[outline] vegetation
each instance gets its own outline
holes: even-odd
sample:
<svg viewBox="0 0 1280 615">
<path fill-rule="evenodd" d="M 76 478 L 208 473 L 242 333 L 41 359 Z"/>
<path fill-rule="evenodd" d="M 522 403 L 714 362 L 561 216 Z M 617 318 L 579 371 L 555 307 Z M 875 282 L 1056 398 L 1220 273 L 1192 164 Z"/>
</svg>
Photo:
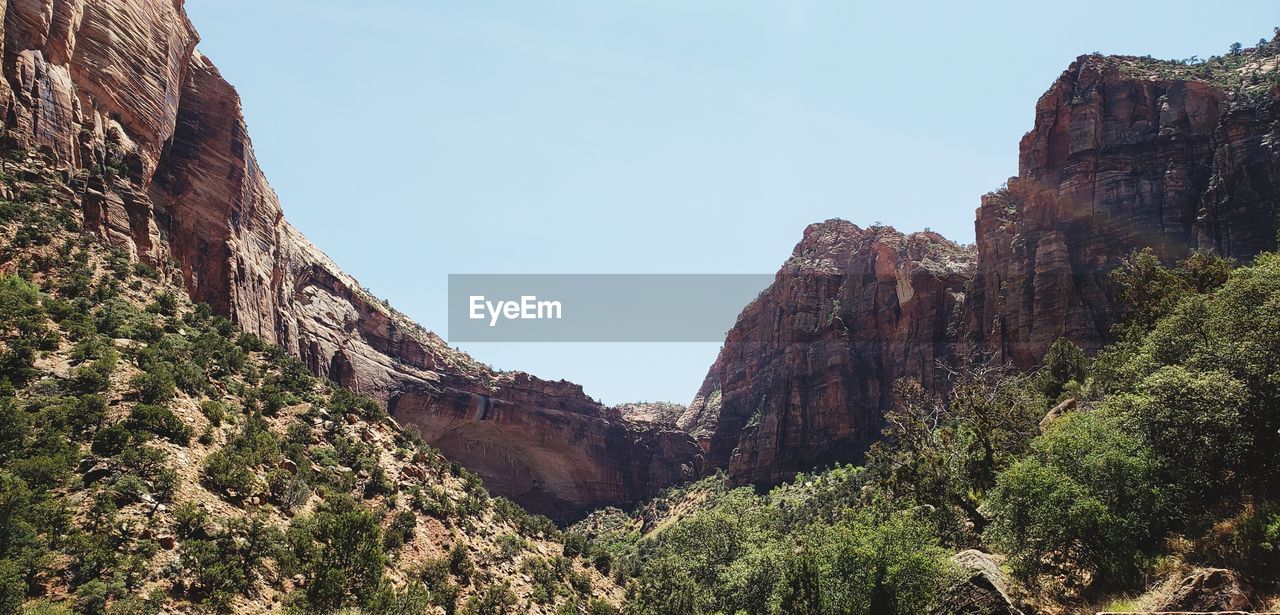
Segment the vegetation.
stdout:
<svg viewBox="0 0 1280 615">
<path fill-rule="evenodd" d="M 0 276 L 0 613 L 148 614 L 177 611 L 220 612 L 262 611 L 275 602 L 292 612 L 426 613 L 509 612 L 514 601 L 606 613 L 613 603 L 593 596 L 604 582 L 580 562 L 547 560 L 536 552 L 560 548 L 556 526 L 486 492 L 478 476 L 446 461 L 411 432 L 401 431 L 374 400 L 318 380 L 297 360 L 184 297 L 171 283 L 171 263 L 141 263 L 78 232 L 77 213 L 60 178 L 36 158 L 19 157 L 22 181 L 3 175 L 13 194 L 24 195 L 20 207 L 0 200 L 0 264 L 16 263 L 17 274 Z M 495 572 L 498 554 L 511 543 L 521 547 L 505 557 L 530 579 L 505 583 Z"/>
<path fill-rule="evenodd" d="M 631 515 L 601 511 L 566 532 L 565 555 L 581 556 L 627 585 L 629 613 L 882 613 L 927 611 L 956 574 L 948 555 L 972 547 L 1008 555 L 1008 567 L 1024 589 L 1022 600 L 1077 603 L 1140 592 L 1153 571 L 1179 563 L 1245 570 L 1265 592 L 1279 585 L 1280 475 L 1280 379 L 1280 254 L 1264 254 L 1245 267 L 1199 252 L 1174 267 L 1164 266 L 1148 251 L 1135 254 L 1113 275 L 1128 311 L 1116 330 L 1117 341 L 1092 358 L 1064 340 L 1052 345 L 1042 368 L 1028 375 L 999 366 L 974 366 L 955 372 L 947 395 L 927 394 L 916 382 L 899 382 L 882 441 L 871 449 L 865 467 L 837 467 L 758 494 L 750 488 L 731 489 L 723 476 L 674 490 Z"/>
</svg>

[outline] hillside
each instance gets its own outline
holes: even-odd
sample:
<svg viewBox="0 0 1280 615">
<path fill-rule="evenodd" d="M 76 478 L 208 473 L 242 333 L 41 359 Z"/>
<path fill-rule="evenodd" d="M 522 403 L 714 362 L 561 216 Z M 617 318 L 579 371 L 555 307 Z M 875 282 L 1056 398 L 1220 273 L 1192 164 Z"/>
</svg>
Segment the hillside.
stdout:
<svg viewBox="0 0 1280 615">
<path fill-rule="evenodd" d="M 71 174 L 91 172 L 81 196 L 86 231 L 151 266 L 172 262 L 186 293 L 243 329 L 297 357 L 314 374 L 374 398 L 449 457 L 480 475 L 491 490 L 538 512 L 567 520 L 602 505 L 635 503 L 696 474 L 698 451 L 694 441 L 676 429 L 631 421 L 586 395 L 576 383 L 546 381 L 521 372 L 498 372 L 472 359 L 372 296 L 292 226 L 256 159 L 238 93 L 197 48 L 199 37 L 180 0 L 96 0 L 92 2 L 0 2 L 4 67 L 0 88 L 0 112 L 11 137 L 29 149 L 43 151 L 55 167 Z"/>
<path fill-rule="evenodd" d="M 947 393 L 931 393 L 915 379 L 898 380 L 883 429 L 861 466 L 842 466 L 797 476 L 766 491 L 741 486 L 725 472 L 670 491 L 629 513 L 614 509 L 597 512 L 568 530 L 564 544 L 627 589 L 627 613 L 985 614 L 1135 612 L 1275 612 L 1280 606 L 1280 435 L 1280 252 L 1261 252 L 1246 266 L 1201 251 L 1168 268 L 1148 249 L 1127 259 L 1112 275 L 1124 308 L 1116 340 L 1091 357 L 1066 339 L 1055 341 L 1040 367 L 1029 372 L 988 364 L 955 370 Z"/>
<path fill-rule="evenodd" d="M 114 168 L 68 177 L 42 156 L 15 149 L 6 137 L 0 174 L 0 481 L 0 612 L 55 613 L 102 613 L 330 611 L 354 606 L 370 613 L 498 613 L 520 606 L 520 612 L 610 612 L 621 591 L 581 561 L 564 557 L 559 531 L 547 518 L 531 516 L 508 500 L 490 497 L 478 476 L 451 462 L 388 416 L 376 401 L 317 379 L 290 354 L 186 298 L 177 264 L 147 265 L 82 233 L 80 198 L 92 186 L 110 183 Z"/>
</svg>

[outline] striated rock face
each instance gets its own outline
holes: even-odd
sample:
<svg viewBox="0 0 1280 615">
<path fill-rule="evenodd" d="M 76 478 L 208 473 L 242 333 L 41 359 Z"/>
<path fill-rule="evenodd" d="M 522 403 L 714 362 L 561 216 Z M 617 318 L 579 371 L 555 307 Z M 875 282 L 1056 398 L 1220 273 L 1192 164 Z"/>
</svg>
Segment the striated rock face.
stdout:
<svg viewBox="0 0 1280 615">
<path fill-rule="evenodd" d="M 1031 369 L 1060 336 L 1092 351 L 1105 343 L 1120 314 L 1109 273 L 1134 251 L 1148 246 L 1169 262 L 1202 248 L 1242 260 L 1274 247 L 1280 223 L 1280 87 L 1273 86 L 1280 46 L 1276 41 L 1202 67 L 1133 57 L 1081 56 L 1058 79 L 1037 105 L 1034 128 L 1021 141 L 1019 175 L 982 199 L 975 224 L 976 249 L 966 251 L 930 233 L 904 236 L 891 230 L 864 230 L 839 220 L 811 226 L 767 293 L 744 309 L 702 387 L 679 424 L 697 437 L 706 455 L 706 469 L 726 468 L 737 482 L 772 484 L 828 462 L 857 459 L 878 433 L 895 379 L 912 377 L 934 391 L 946 386 L 939 363 L 990 361 Z"/>
<path fill-rule="evenodd" d="M 888 227 L 865 229 L 842 220 L 811 225 L 772 285 L 743 311 L 693 403 L 678 423 L 697 437 L 705 453 L 707 468 L 726 468 L 738 483 L 770 484 L 791 478 L 797 472 L 830 462 L 855 460 L 881 430 L 881 413 L 891 404 L 893 383 L 908 376 L 930 384 L 941 378 L 940 364 L 953 360 L 954 321 L 973 265 L 973 252 L 932 233 L 902 234 Z"/>
<path fill-rule="evenodd" d="M 1200 69 L 1137 58 L 1082 56 L 1066 70 L 1037 104 L 1035 126 L 1020 142 L 1020 172 L 1005 188 L 983 198 L 975 226 L 979 256 L 974 281 L 967 298 L 964 336 L 967 350 L 999 362 L 1010 361 L 1020 367 L 1032 367 L 1057 337 L 1067 337 L 1088 350 L 1102 346 L 1119 315 L 1108 277 L 1111 270 L 1136 249 L 1150 247 L 1167 262 L 1181 258 L 1194 249 L 1206 249 L 1243 260 L 1275 245 L 1280 219 L 1280 159 L 1276 154 L 1277 91 L 1252 79 L 1275 69 L 1274 48 L 1239 59 L 1239 66 Z"/>
<path fill-rule="evenodd" d="M 172 261 L 192 297 L 231 317 L 239 326 L 296 353 L 316 373 L 384 400 L 399 421 L 418 427 L 429 442 L 484 477 L 492 491 L 563 519 L 599 505 L 628 503 L 655 495 L 662 487 L 694 475 L 701 469 L 694 440 L 671 428 L 634 422 L 588 398 L 577 385 L 541 381 L 525 374 L 496 374 L 374 299 L 284 220 L 280 203 L 256 163 L 236 92 L 195 48 L 199 38 L 184 13 L 182 0 L 12 0 L 0 3 L 5 78 L 0 81 L 0 108 L 10 138 L 22 139 L 56 159 L 82 189 L 86 229 L 144 261 L 166 268 Z"/>
</svg>

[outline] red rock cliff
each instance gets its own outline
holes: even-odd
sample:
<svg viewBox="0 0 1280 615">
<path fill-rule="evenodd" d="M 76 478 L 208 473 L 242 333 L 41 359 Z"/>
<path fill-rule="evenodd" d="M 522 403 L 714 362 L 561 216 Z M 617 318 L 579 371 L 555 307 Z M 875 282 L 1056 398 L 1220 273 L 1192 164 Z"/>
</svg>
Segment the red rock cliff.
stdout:
<svg viewBox="0 0 1280 615">
<path fill-rule="evenodd" d="M 771 484 L 791 478 L 797 472 L 832 462 L 852 460 L 879 435 L 882 412 L 891 400 L 893 383 L 906 376 L 930 383 L 941 377 L 940 367 L 954 358 L 954 322 L 973 266 L 973 252 L 932 233 L 902 234 L 886 226 L 864 229 L 840 219 L 810 226 L 773 284 L 740 315 L 697 397 L 678 423 L 696 436 L 705 451 L 708 468 L 726 468 L 739 483 Z"/>
<path fill-rule="evenodd" d="M 1127 57 L 1082 56 L 1065 71 L 1037 104 L 1034 128 L 1021 141 L 1019 174 L 1004 189 L 985 196 L 977 214 L 978 266 L 966 306 L 965 342 L 973 351 L 1023 367 L 1033 366 L 1057 337 L 1066 337 L 1089 349 L 1103 344 L 1119 314 L 1108 280 L 1109 272 L 1133 250 L 1150 246 L 1168 262 L 1185 256 L 1191 249 L 1206 249 L 1243 260 L 1275 246 L 1280 198 L 1280 158 L 1276 154 L 1277 90 L 1271 87 L 1277 51 L 1275 44 L 1202 67 Z"/>
<path fill-rule="evenodd" d="M 832 461 L 856 460 L 878 433 L 894 379 L 910 376 L 935 389 L 943 385 L 937 362 L 987 360 L 1032 368 L 1056 339 L 1063 336 L 1090 350 L 1104 344 L 1120 313 L 1108 275 L 1130 252 L 1148 246 L 1169 262 L 1200 248 L 1244 260 L 1275 245 L 1280 224 L 1280 110 L 1277 66 L 1280 44 L 1273 43 L 1200 65 L 1127 57 L 1082 56 L 1071 65 L 1037 103 L 1034 127 L 1021 141 L 1019 175 L 998 191 L 984 197 L 976 214 L 976 251 L 965 251 L 936 236 L 862 230 L 845 222 L 812 225 L 770 289 L 743 312 L 680 425 L 695 435 L 706 452 L 706 469 L 726 468 L 739 483 L 771 484 Z"/>
<path fill-rule="evenodd" d="M 691 438 L 671 428 L 634 422 L 588 398 L 577 385 L 542 381 L 525 374 L 498 374 L 458 352 L 368 294 L 284 220 L 280 203 L 256 163 L 236 92 L 195 48 L 199 38 L 184 13 L 182 0 L 9 0 L 0 4 L 5 79 L 0 80 L 0 109 L 10 138 L 23 140 L 56 160 L 83 188 L 86 229 L 139 258 L 161 266 L 174 262 L 192 297 L 233 318 L 241 327 L 297 353 L 315 372 L 385 401 L 398 420 L 416 426 L 449 457 L 480 473 L 492 490 L 547 514 L 565 517 L 606 504 L 622 504 L 653 496 L 662 487 L 697 474 L 698 451 Z"/>
</svg>

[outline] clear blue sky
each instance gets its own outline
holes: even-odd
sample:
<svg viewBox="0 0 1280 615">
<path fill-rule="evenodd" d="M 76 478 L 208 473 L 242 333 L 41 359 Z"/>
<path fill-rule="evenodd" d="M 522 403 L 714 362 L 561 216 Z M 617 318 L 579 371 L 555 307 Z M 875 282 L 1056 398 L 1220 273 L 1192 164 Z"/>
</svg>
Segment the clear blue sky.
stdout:
<svg viewBox="0 0 1280 615">
<path fill-rule="evenodd" d="M 977 199 L 1016 172 L 1018 138 L 1031 126 L 1035 101 L 1075 56 L 1094 51 L 1177 58 L 1221 54 L 1235 40 L 1250 45 L 1280 25 L 1280 7 L 1272 0 L 1243 0 L 1215 5 L 1197 1 L 939 2 L 677 0 L 492 2 L 473 0 L 187 0 L 189 14 L 202 35 L 201 48 L 240 91 L 258 157 L 283 202 L 287 217 L 361 283 L 430 329 L 444 333 L 446 277 L 449 273 L 773 273 L 809 224 L 836 216 L 864 225 L 879 221 L 908 231 L 929 227 L 959 241 L 970 242 Z M 715 344 L 473 344 L 463 348 L 496 367 L 573 380 L 608 403 L 636 400 L 690 401 L 718 349 Z"/>
</svg>

